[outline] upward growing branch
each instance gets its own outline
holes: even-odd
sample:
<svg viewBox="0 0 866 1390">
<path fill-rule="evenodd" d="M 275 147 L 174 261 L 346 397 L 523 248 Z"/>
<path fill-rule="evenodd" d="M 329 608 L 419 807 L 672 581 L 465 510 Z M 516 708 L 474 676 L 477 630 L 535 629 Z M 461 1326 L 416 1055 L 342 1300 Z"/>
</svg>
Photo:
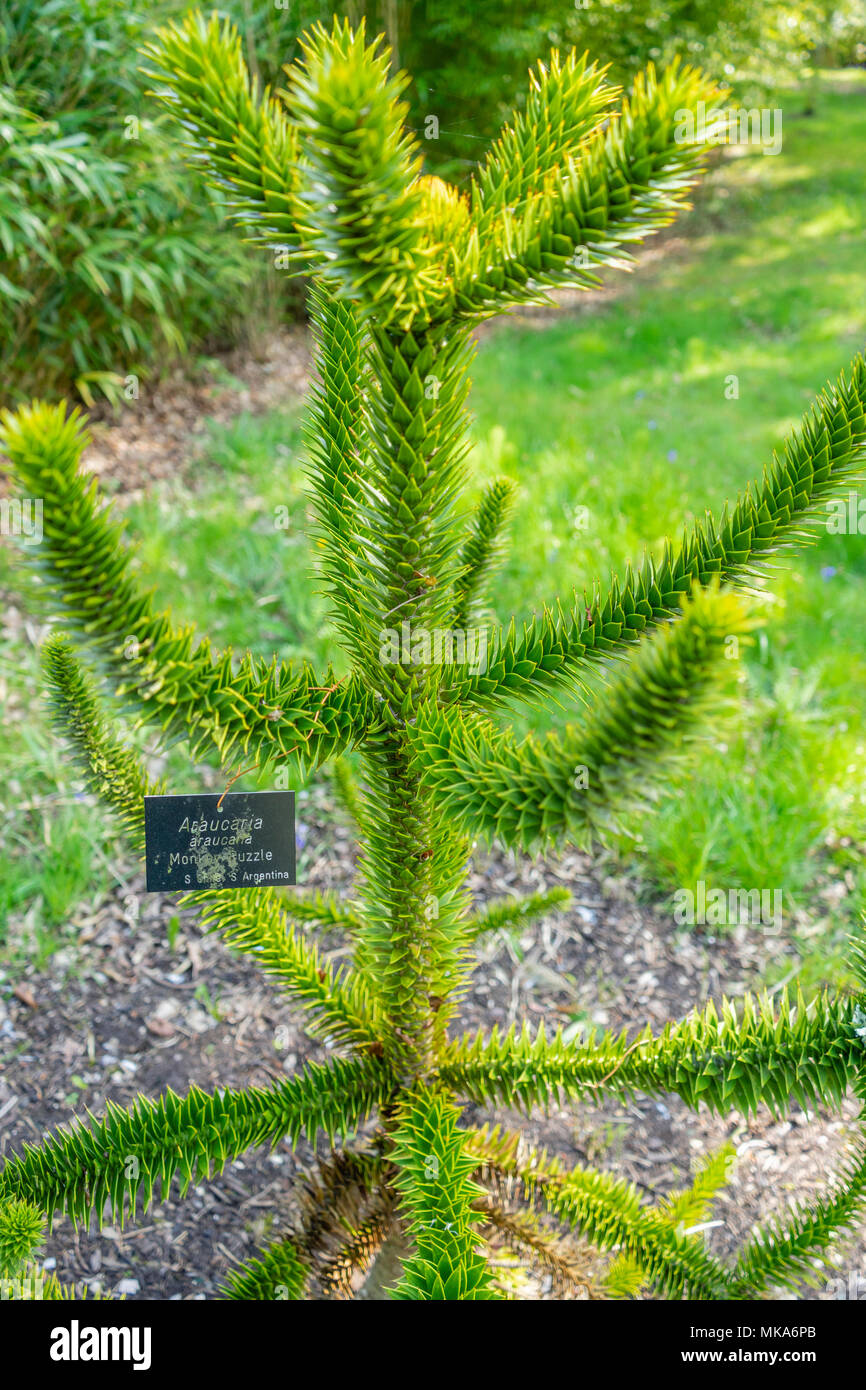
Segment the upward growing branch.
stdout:
<svg viewBox="0 0 866 1390">
<path fill-rule="evenodd" d="M 197 12 L 162 29 L 159 43 L 147 45 L 143 51 L 153 66 L 147 74 L 160 83 L 156 95 L 177 114 L 186 133 L 191 161 L 202 165 L 213 185 L 234 195 L 233 215 L 254 240 L 299 251 L 297 223 L 299 137 L 280 102 L 250 78 L 243 56 L 240 34 L 227 20 L 221 24 L 215 12 L 208 21 Z"/>
<path fill-rule="evenodd" d="M 565 130 L 562 144 L 548 146 L 542 134 L 543 153 L 536 168 L 530 160 L 526 182 L 518 178 L 517 206 L 501 206 L 490 220 L 481 190 L 481 223 L 476 238 L 468 237 L 462 264 L 455 275 L 456 312 L 469 320 L 500 312 L 508 304 L 545 301 L 545 288 L 572 286 L 583 289 L 597 283 L 591 267 L 629 263 L 629 247 L 668 224 L 686 202 L 688 191 L 701 170 L 704 146 L 680 142 L 676 129 L 684 113 L 713 98 L 717 89 L 698 71 L 673 64 L 660 78 L 651 67 L 637 78 L 632 96 L 604 125 L 598 124 L 575 157 Z M 504 136 L 505 145 L 525 146 L 527 133 L 516 123 L 514 137 Z M 603 107 L 608 94 L 594 86 L 590 101 L 597 114 Z M 545 121 L 544 101 L 529 103 L 528 122 L 538 106 L 535 129 Z M 590 68 L 579 75 L 586 91 L 596 80 Z M 548 77 L 540 88 L 545 96 L 553 82 Z"/>
<path fill-rule="evenodd" d="M 578 601 L 565 613 L 558 604 L 516 632 L 514 621 L 493 638 L 484 672 L 473 672 L 465 665 L 448 674 L 443 698 L 490 707 L 510 699 L 527 699 L 565 685 L 579 675 L 583 663 L 604 661 L 632 649 L 647 630 L 678 615 L 682 595 L 696 582 L 706 587 L 712 580 L 735 583 L 748 592 L 781 550 L 809 541 L 824 504 L 843 486 L 854 484 L 866 477 L 866 361 L 860 354 L 834 384 L 830 382 L 765 470 L 762 481 L 750 486 L 718 521 L 709 513 L 688 532 L 678 550 L 668 541 L 658 562 L 647 555 L 636 574 L 630 567 L 622 579 L 615 579 L 604 597 L 598 585 L 591 599 Z"/>
<path fill-rule="evenodd" d="M 641 649 L 632 667 L 625 669 L 579 726 L 560 735 L 516 744 L 510 731 L 502 733 L 477 716 L 427 707 L 410 733 L 415 765 L 425 787 L 449 804 L 451 813 L 467 833 L 532 848 L 566 838 L 583 841 L 605 833 L 627 809 L 644 807 L 687 744 L 705 730 L 708 714 L 720 706 L 727 655 L 737 654 L 729 643 L 748 632 L 751 625 L 742 601 L 729 594 L 696 592 L 684 606 L 683 618 Z"/>
<path fill-rule="evenodd" d="M 330 32 L 317 25 L 302 42 L 303 62 L 290 70 L 289 111 L 297 127 L 304 133 L 302 173 L 298 201 L 303 243 L 315 257 L 321 277 L 339 293 L 375 313 L 378 326 L 410 329 L 419 317 L 426 318 L 438 292 L 432 254 L 421 216 L 421 193 L 415 181 L 422 165 L 414 141 L 401 126 L 407 108 L 398 101 L 409 79 L 389 76 L 389 54 L 366 42 L 363 22 L 355 34 L 348 25 L 335 22 Z"/>
<path fill-rule="evenodd" d="M 150 592 L 142 591 L 133 576 L 122 524 L 100 502 L 96 481 L 81 470 L 80 457 L 88 439 L 76 410 L 67 415 L 63 406 L 34 405 L 3 417 L 2 444 L 8 454 L 16 483 L 26 493 L 44 499 L 44 536 L 37 556 L 57 613 L 100 656 L 123 696 L 172 735 L 189 738 L 194 754 L 206 755 L 215 748 L 226 764 L 254 755 L 260 764 L 293 758 L 298 766 L 313 765 L 355 744 L 377 717 L 373 697 L 355 678 L 339 682 L 330 669 L 323 675 L 275 662 L 267 663 L 246 654 L 235 668 L 232 651 L 214 655 L 207 639 L 196 641 L 192 627 L 176 628 L 167 612 L 154 612 Z"/>
</svg>

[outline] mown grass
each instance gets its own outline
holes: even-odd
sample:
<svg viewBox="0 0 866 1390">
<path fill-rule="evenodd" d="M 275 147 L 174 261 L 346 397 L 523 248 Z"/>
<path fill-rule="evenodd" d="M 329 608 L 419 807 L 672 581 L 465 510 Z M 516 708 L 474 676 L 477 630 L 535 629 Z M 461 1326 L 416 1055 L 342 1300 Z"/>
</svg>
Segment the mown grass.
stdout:
<svg viewBox="0 0 866 1390">
<path fill-rule="evenodd" d="M 581 591 L 651 551 L 709 507 L 716 511 L 757 475 L 816 392 L 866 345 L 866 212 L 862 173 L 866 131 L 866 73 L 827 82 L 814 118 L 785 113 L 783 153 L 774 159 L 754 150 L 722 162 L 709 176 L 695 211 L 684 225 L 689 239 L 623 285 L 615 299 L 554 318 L 541 329 L 517 322 L 484 338 L 474 372 L 476 463 L 480 478 L 508 472 L 523 485 L 512 554 L 496 594 L 497 613 L 526 612 L 542 600 Z M 760 641 L 747 659 L 746 697 L 739 720 L 723 730 L 695 773 L 653 817 L 635 828 L 644 874 L 658 886 L 779 887 L 790 907 L 808 907 L 818 871 L 849 874 L 849 892 L 830 910 L 831 926 L 852 924 L 866 905 L 866 874 L 863 869 L 866 628 L 864 621 L 865 535 L 830 536 L 824 528 L 812 549 L 781 569 L 770 586 L 774 597 Z M 730 398 L 730 376 L 738 377 L 738 398 Z"/>
<path fill-rule="evenodd" d="M 290 660 L 306 657 L 322 663 L 337 656 L 337 649 L 326 628 L 324 607 L 310 578 L 311 552 L 298 413 L 275 412 L 258 419 L 245 414 L 214 432 L 194 477 L 193 489 L 166 483 L 127 510 L 131 528 L 140 539 L 139 565 L 157 589 L 156 601 L 173 607 L 222 644 Z"/>
<path fill-rule="evenodd" d="M 866 217 L 862 172 L 866 143 L 866 73 L 844 73 L 826 80 L 816 116 L 797 118 L 798 100 L 782 98 L 785 147 L 776 159 L 754 150 L 722 161 L 709 175 L 694 212 L 679 224 L 685 239 L 630 277 L 617 278 L 613 297 L 539 321 L 515 320 L 484 334 L 474 369 L 474 474 L 477 485 L 503 471 L 522 484 L 511 552 L 495 591 L 500 620 L 602 581 L 710 507 L 717 510 L 757 474 L 815 394 L 866 342 Z M 866 625 L 863 621 L 865 537 L 821 535 L 813 549 L 778 572 L 762 638 L 748 657 L 740 716 L 717 734 L 695 771 L 621 849 L 638 860 L 644 881 L 654 893 L 694 885 L 777 888 L 823 926 L 806 947 L 805 973 L 811 982 L 837 970 L 842 935 L 866 904 L 863 755 Z M 287 658 L 335 659 L 338 652 L 311 582 L 298 418 L 276 413 L 214 429 L 192 490 L 166 484 L 129 510 L 131 530 L 141 540 L 140 564 L 161 599 L 216 640 Z M 110 880 L 114 839 L 100 812 L 69 804 L 77 785 L 42 718 L 29 711 L 27 732 L 0 748 L 0 781 L 60 797 L 52 822 L 67 868 L 59 880 L 41 843 L 38 816 L 19 825 L 20 839 L 0 875 L 0 903 L 20 913 L 27 903 L 43 950 L 82 894 Z M 32 687 L 32 657 L 26 656 L 22 675 L 7 658 L 4 676 L 19 696 Z M 539 730 L 566 719 L 568 710 L 532 716 Z M 177 773 L 191 786 L 183 758 L 175 752 Z M 728 399 L 730 376 L 738 377 L 738 398 Z"/>
</svg>

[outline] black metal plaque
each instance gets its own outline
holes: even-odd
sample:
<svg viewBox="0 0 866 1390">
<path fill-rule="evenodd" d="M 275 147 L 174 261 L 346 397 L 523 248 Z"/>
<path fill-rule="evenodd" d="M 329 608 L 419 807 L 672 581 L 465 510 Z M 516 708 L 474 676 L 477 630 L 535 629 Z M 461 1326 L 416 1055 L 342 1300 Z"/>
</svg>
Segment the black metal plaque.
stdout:
<svg viewBox="0 0 866 1390">
<path fill-rule="evenodd" d="M 204 888 L 253 887 L 291 885 L 295 884 L 295 807 L 293 790 L 246 793 L 151 796 L 145 797 L 146 891 L 185 891 Z"/>
</svg>

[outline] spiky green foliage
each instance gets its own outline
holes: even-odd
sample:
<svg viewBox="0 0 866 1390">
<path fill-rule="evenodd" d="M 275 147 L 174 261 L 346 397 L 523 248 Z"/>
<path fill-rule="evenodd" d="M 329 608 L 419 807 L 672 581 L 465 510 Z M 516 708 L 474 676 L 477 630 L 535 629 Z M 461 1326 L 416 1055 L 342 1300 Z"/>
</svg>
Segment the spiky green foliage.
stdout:
<svg viewBox="0 0 866 1390">
<path fill-rule="evenodd" d="M 364 568 L 363 552 L 355 533 L 355 518 L 363 497 L 361 476 L 366 444 L 362 397 L 364 364 L 361 328 L 352 305 L 314 289 L 310 300 L 311 322 L 318 348 L 318 381 L 313 385 L 306 427 L 309 473 L 323 547 L 322 569 L 339 631 L 356 655 L 363 653 L 364 643 L 358 639 L 357 596 Z"/>
<path fill-rule="evenodd" d="M 502 218 L 519 216 L 549 186 L 555 174 L 579 158 L 583 146 L 604 120 L 620 90 L 605 83 L 597 67 L 573 51 L 563 59 L 555 52 L 548 65 L 541 64 L 529 73 L 529 88 L 525 107 L 503 130 L 471 181 L 471 200 L 480 242 L 492 237 Z"/>
<path fill-rule="evenodd" d="M 333 1057 L 271 1087 L 139 1099 L 7 1157 L 0 1173 L 0 1252 L 25 1262 L 39 1226 L 30 1211 L 120 1217 L 178 1179 L 181 1194 L 254 1144 L 327 1138 L 330 1148 L 296 1187 L 295 1218 L 270 1247 L 229 1277 L 228 1298 L 382 1297 L 471 1300 L 499 1296 L 488 1248 L 504 1242 L 547 1270 L 560 1290 L 633 1297 L 645 1284 L 672 1298 L 739 1299 L 803 1279 L 860 1212 L 866 1183 L 862 1146 L 824 1197 L 765 1227 L 731 1265 L 712 1255 L 700 1226 L 727 1167 L 727 1154 L 700 1168 L 691 1187 L 650 1205 L 615 1175 L 563 1166 L 524 1149 L 519 1135 L 469 1129 L 461 1103 L 519 1106 L 667 1094 L 722 1112 L 837 1104 L 852 1085 L 862 1099 L 866 990 L 863 945 L 855 945 L 856 995 L 707 1005 L 678 1024 L 573 1042 L 546 1031 L 449 1037 L 480 933 L 531 921 L 568 898 L 559 887 L 473 912 L 465 874 L 474 838 L 483 834 L 513 848 L 601 838 L 628 808 L 651 813 L 700 734 L 723 713 L 738 650 L 753 623 L 745 601 L 781 547 L 804 540 L 822 502 L 865 472 L 866 368 L 862 357 L 825 392 L 762 477 L 721 519 L 699 522 L 683 541 L 568 611 L 550 602 L 533 622 L 488 634 L 483 614 L 515 489 L 494 482 L 467 517 L 469 466 L 467 399 L 474 324 L 561 284 L 580 287 L 682 208 L 703 153 L 678 137 L 681 118 L 714 89 L 690 68 L 646 73 L 625 103 L 582 58 L 554 55 L 464 195 L 420 173 L 417 148 L 402 126 L 404 78 L 390 74 L 385 53 L 342 21 L 309 34 L 284 96 L 261 92 L 247 74 L 232 27 L 193 15 L 148 49 L 149 69 L 184 125 L 193 156 L 234 200 L 235 214 L 256 241 L 281 248 L 310 275 L 317 374 L 306 436 L 317 570 L 345 656 L 346 676 L 220 653 L 155 609 L 137 581 L 125 537 L 79 464 L 86 438 L 78 415 L 39 403 L 3 420 L 15 487 L 44 501 L 44 542 L 24 552 L 41 563 L 48 602 L 110 685 L 146 720 L 233 770 L 252 758 L 261 774 L 278 760 L 304 769 L 331 758 L 360 834 L 359 887 L 350 905 L 314 892 L 195 890 L 184 902 L 231 947 L 250 953 L 304 1015 L 308 1031 Z M 51 638 L 44 657 L 51 701 L 91 787 L 110 802 L 139 854 L 147 770 L 111 731 L 98 688 L 65 638 Z M 567 705 L 582 668 L 618 657 L 621 665 L 562 735 L 519 743 L 497 717 L 503 703 L 556 693 Z M 353 957 L 338 969 L 317 949 L 314 934 L 341 930 Z M 344 753 L 358 749 L 362 782 L 349 781 Z M 356 1149 L 336 1145 L 371 1120 Z M 473 623 L 485 640 L 470 650 L 463 629 Z M 587 1252 L 611 1263 L 587 1275 Z"/>
<path fill-rule="evenodd" d="M 118 813 L 123 830 L 137 848 L 144 851 L 144 797 L 164 792 L 164 784 L 149 779 L 138 756 L 111 734 L 102 716 L 93 683 L 77 661 L 72 644 L 61 634 L 52 634 L 46 642 L 42 654 L 43 670 L 55 717 L 78 752 L 79 761 L 86 771 L 90 788 Z"/>
<path fill-rule="evenodd" d="M 0 1298 L 19 1301 L 46 1300 L 77 1300 L 88 1297 L 87 1288 L 80 1292 L 74 1287 L 63 1285 L 54 1274 L 45 1272 L 34 1256 L 44 1237 L 48 1222 L 42 1211 L 30 1202 L 12 1197 L 0 1200 Z"/>
<path fill-rule="evenodd" d="M 195 161 L 203 165 L 214 185 L 231 193 L 233 216 L 258 241 L 297 247 L 296 212 L 298 143 L 296 130 L 281 105 L 268 90 L 260 92 L 246 69 L 239 33 L 225 20 L 221 25 L 216 13 L 208 21 L 197 13 L 163 30 L 160 47 L 146 50 L 157 68 L 149 74 L 160 82 L 157 94 L 168 107 L 182 112 L 182 121 Z"/>
<path fill-rule="evenodd" d="M 31 1258 L 43 1239 L 46 1225 L 45 1218 L 40 1210 L 28 1202 L 13 1198 L 0 1203 L 0 1278 L 12 1278 L 18 1275 Z"/>
<path fill-rule="evenodd" d="M 503 899 L 492 903 L 466 921 L 467 934 L 473 938 L 492 931 L 522 927 L 536 919 L 546 916 L 553 910 L 567 906 L 571 899 L 570 891 L 562 887 L 520 897 Z"/>
<path fill-rule="evenodd" d="M 389 53 L 366 43 L 363 24 L 355 34 L 347 22 L 328 30 L 318 25 L 302 43 L 303 59 L 290 74 L 288 108 L 297 128 L 305 131 L 298 202 L 303 241 L 315 257 L 323 278 L 341 294 L 375 311 L 381 323 L 408 329 L 436 291 L 432 251 L 422 219 L 422 195 L 415 180 L 422 166 L 416 143 L 402 126 L 408 108 L 398 100 L 409 79 L 389 76 Z"/>
<path fill-rule="evenodd" d="M 506 1179 L 521 1190 L 530 1209 L 539 1207 L 567 1226 L 578 1229 L 601 1250 L 616 1250 L 639 1266 L 670 1297 L 706 1299 L 726 1298 L 731 1273 L 708 1253 L 700 1240 L 676 1230 L 665 1211 L 644 1206 L 634 1185 L 610 1175 L 585 1169 L 568 1170 L 542 1152 L 523 1147 L 519 1136 L 484 1130 L 469 1136 L 468 1149 L 479 1159 L 481 1176 L 491 1181 Z"/>
<path fill-rule="evenodd" d="M 381 1062 L 335 1059 L 328 1067 L 310 1064 L 304 1073 L 266 1088 L 226 1089 L 209 1095 L 194 1086 L 182 1099 L 169 1090 L 155 1103 L 140 1097 L 128 1112 L 109 1102 L 105 1119 L 59 1131 L 40 1146 L 26 1146 L 23 1154 L 8 1159 L 0 1173 L 0 1200 L 10 1196 L 31 1202 L 50 1217 L 61 1210 L 77 1223 L 86 1223 L 92 1211 L 101 1219 L 107 1206 L 113 1220 L 123 1220 L 127 1203 L 131 1212 L 140 1193 L 145 1209 L 151 1204 L 157 1180 L 164 1196 L 177 1175 L 182 1196 L 194 1182 L 211 1176 L 250 1147 L 287 1139 L 295 1145 L 303 1133 L 313 1142 L 321 1130 L 331 1141 L 356 1129 L 390 1094 L 394 1080 Z"/>
<path fill-rule="evenodd" d="M 460 552 L 461 572 L 455 583 L 456 601 L 454 616 L 454 627 L 459 628 L 468 626 L 487 593 L 493 565 L 504 551 L 504 531 L 515 504 L 516 486 L 511 480 L 503 478 L 493 481 L 484 491 L 471 520 L 469 531 Z"/>
<path fill-rule="evenodd" d="M 682 1235 L 687 1236 L 699 1233 L 700 1224 L 710 1215 L 714 1198 L 730 1179 L 735 1165 L 735 1148 L 727 1143 L 717 1152 L 708 1154 L 699 1160 L 693 1181 L 689 1187 L 673 1192 L 659 1202 L 657 1210 L 662 1217 Z M 616 1299 L 637 1298 L 648 1283 L 647 1273 L 632 1254 L 624 1253 L 616 1257 L 605 1272 L 604 1286 L 607 1297 Z"/>
<path fill-rule="evenodd" d="M 736 1150 L 729 1142 L 715 1152 L 703 1156 L 699 1161 L 692 1184 L 687 1188 L 673 1193 L 660 1204 L 660 1209 L 666 1213 L 673 1224 L 687 1228 L 705 1220 L 710 1212 L 714 1198 L 730 1179 L 736 1162 Z"/>
<path fill-rule="evenodd" d="M 62 618 L 101 656 L 119 691 L 170 734 L 187 736 L 196 752 L 216 750 L 227 764 L 255 753 L 262 762 L 293 759 L 313 763 L 351 745 L 375 719 L 374 700 L 352 679 L 339 683 L 330 670 L 320 677 L 307 667 L 298 671 L 275 661 L 269 664 L 246 655 L 235 671 L 231 651 L 216 656 L 206 639 L 196 642 L 193 628 L 175 628 L 168 614 L 153 612 L 150 593 L 142 592 L 132 575 L 123 528 L 100 503 L 96 480 L 79 470 L 80 456 L 88 440 L 78 411 L 38 403 L 3 417 L 3 440 L 16 480 L 27 494 L 44 499 L 44 538 L 38 548 L 40 568 L 51 586 Z"/>
<path fill-rule="evenodd" d="M 46 1273 L 38 1263 L 31 1262 L 23 1265 L 15 1277 L 7 1281 L 2 1297 L 16 1301 L 71 1301 L 102 1300 L 110 1296 L 94 1292 L 85 1284 L 80 1286 L 63 1284 L 53 1273 Z"/>
<path fill-rule="evenodd" d="M 496 1028 L 489 1034 L 450 1043 L 443 1052 L 439 1072 L 454 1089 L 478 1102 L 494 1101 L 527 1108 L 551 1098 L 597 1100 L 613 1095 L 677 1093 L 693 1110 L 704 1106 L 723 1115 L 733 1108 L 747 1116 L 763 1105 L 778 1115 L 794 1100 L 806 1108 L 840 1101 L 866 1055 L 862 1039 L 856 1031 L 852 1001 L 820 996 L 808 1007 L 799 994 L 793 1004 L 785 993 L 774 1008 L 772 1001 L 744 996 L 738 1008 L 724 1000 L 720 1016 L 712 1001 L 678 1024 L 670 1024 L 655 1038 L 647 1027 L 632 1038 L 607 1034 L 587 1044 L 563 1043 L 561 1031 L 548 1040 L 542 1025 L 533 1039 L 527 1025 L 502 1037 Z"/>
<path fill-rule="evenodd" d="M 315 891 L 310 894 L 300 895 L 296 894 L 284 896 L 284 904 L 293 919 L 324 930 L 332 929 L 345 931 L 351 934 L 360 930 L 362 924 L 361 919 L 344 900 L 333 895 Z"/>
<path fill-rule="evenodd" d="M 298 1252 L 295 1241 L 290 1237 L 274 1243 L 262 1257 L 256 1257 L 234 1272 L 229 1278 L 224 1295 L 227 1299 L 239 1301 L 288 1300 L 293 1301 L 303 1299 L 308 1279 L 308 1268 Z"/>
<path fill-rule="evenodd" d="M 526 180 L 518 179 L 518 206 L 502 206 L 488 226 L 482 213 L 479 225 L 467 233 L 465 253 L 454 273 L 457 313 L 470 319 L 501 311 L 502 305 L 543 300 L 545 287 L 572 285 L 584 288 L 599 282 L 587 267 L 629 263 L 629 247 L 667 224 L 686 201 L 688 191 L 701 164 L 702 147 L 677 140 L 677 125 L 684 111 L 696 109 L 697 102 L 711 100 L 716 90 L 699 72 L 673 64 L 659 79 L 652 67 L 637 78 L 632 96 L 606 120 L 600 119 L 608 96 L 596 97 L 597 124 L 576 159 L 572 155 L 571 134 L 553 126 L 548 144 L 546 101 L 531 101 L 527 124 L 512 122 L 513 140 L 507 131 L 501 142 L 516 163 L 518 149 L 531 139 L 540 145 L 542 156 L 535 170 L 530 159 Z M 553 61 L 541 89 L 546 98 L 564 70 Z M 589 87 L 597 82 L 594 73 L 580 65 L 579 82 Z M 488 177 L 496 179 L 497 151 Z"/>
<path fill-rule="evenodd" d="M 471 1177 L 477 1165 L 474 1156 L 466 1150 L 467 1135 L 458 1126 L 458 1111 L 451 1098 L 431 1088 L 412 1095 L 403 1103 L 393 1138 L 393 1159 L 397 1167 L 395 1182 L 416 1248 L 393 1295 L 399 1299 L 424 1300 L 486 1300 L 494 1297 L 485 1261 L 477 1249 L 477 1217 L 472 1204 L 481 1192 Z"/>
<path fill-rule="evenodd" d="M 838 1239 L 845 1236 L 866 1205 L 866 1147 L 861 1136 L 855 1152 L 837 1175 L 830 1192 L 810 1203 L 799 1201 L 781 1217 L 771 1221 L 757 1231 L 741 1254 L 733 1271 L 732 1295 L 744 1299 L 752 1298 L 775 1286 L 783 1288 L 797 1282 L 812 1284 L 817 1283 L 816 1265 L 819 1270 L 825 1261 L 815 1261 Z"/>
<path fill-rule="evenodd" d="M 322 961 L 315 945 L 304 940 L 291 923 L 290 914 L 284 911 L 276 890 L 237 889 L 202 890 L 184 896 L 181 904 L 199 907 L 202 925 L 220 931 L 228 946 L 251 953 L 267 973 L 279 980 L 288 993 L 302 1002 L 310 1015 L 310 1032 L 362 1049 L 380 1049 L 390 1032 L 368 985 L 352 970 L 347 971 Z"/>
<path fill-rule="evenodd" d="M 642 1204 L 635 1186 L 604 1173 L 575 1170 L 558 1179 L 548 1179 L 543 1173 L 531 1173 L 529 1188 L 536 1192 L 550 1214 L 572 1227 L 578 1227 L 586 1237 L 603 1250 L 616 1249 L 635 1261 L 666 1296 L 671 1298 L 718 1299 L 726 1297 L 729 1277 L 725 1267 L 711 1257 L 699 1239 L 682 1235 L 660 1214 Z"/>
<path fill-rule="evenodd" d="M 710 512 L 687 533 L 678 551 L 668 540 L 658 562 L 647 555 L 636 574 L 630 567 L 622 579 L 615 579 L 604 597 L 598 587 L 592 597 L 566 611 L 549 606 L 517 635 L 515 621 L 493 636 L 484 673 L 474 673 L 459 667 L 446 680 L 446 698 L 493 706 L 509 698 L 531 699 L 575 678 L 584 662 L 605 660 L 634 648 L 649 628 L 676 617 L 683 596 L 695 582 L 706 586 L 713 578 L 750 589 L 777 551 L 808 540 L 828 498 L 866 476 L 866 359 L 859 355 L 835 383 L 829 384 L 764 472 L 762 483 L 751 486 L 717 522 Z"/>
<path fill-rule="evenodd" d="M 670 767 L 719 706 L 722 691 L 719 673 L 725 655 L 735 655 L 751 624 L 744 605 L 734 594 L 699 590 L 684 605 L 683 618 L 640 648 L 633 663 L 612 683 L 575 729 L 539 742 L 531 737 L 518 745 L 510 731 L 501 732 L 477 715 L 427 706 L 408 735 L 415 752 L 414 765 L 426 790 L 449 805 L 451 813 L 466 832 L 530 848 L 566 838 L 583 842 L 613 826 L 624 809 L 644 808 L 660 782 L 670 778 Z"/>
</svg>

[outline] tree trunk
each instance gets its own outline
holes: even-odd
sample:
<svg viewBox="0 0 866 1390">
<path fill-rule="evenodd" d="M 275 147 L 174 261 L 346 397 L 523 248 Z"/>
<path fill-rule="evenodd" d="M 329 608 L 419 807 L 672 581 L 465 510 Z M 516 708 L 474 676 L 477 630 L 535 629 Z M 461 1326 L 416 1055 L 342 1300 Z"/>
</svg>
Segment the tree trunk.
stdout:
<svg viewBox="0 0 866 1390">
<path fill-rule="evenodd" d="M 405 1234 L 396 1227 L 388 1235 L 379 1250 L 361 1287 L 356 1295 L 356 1299 L 384 1301 L 388 1298 L 388 1291 L 399 1282 L 404 1264 L 411 1254 L 411 1246 Z"/>
</svg>

